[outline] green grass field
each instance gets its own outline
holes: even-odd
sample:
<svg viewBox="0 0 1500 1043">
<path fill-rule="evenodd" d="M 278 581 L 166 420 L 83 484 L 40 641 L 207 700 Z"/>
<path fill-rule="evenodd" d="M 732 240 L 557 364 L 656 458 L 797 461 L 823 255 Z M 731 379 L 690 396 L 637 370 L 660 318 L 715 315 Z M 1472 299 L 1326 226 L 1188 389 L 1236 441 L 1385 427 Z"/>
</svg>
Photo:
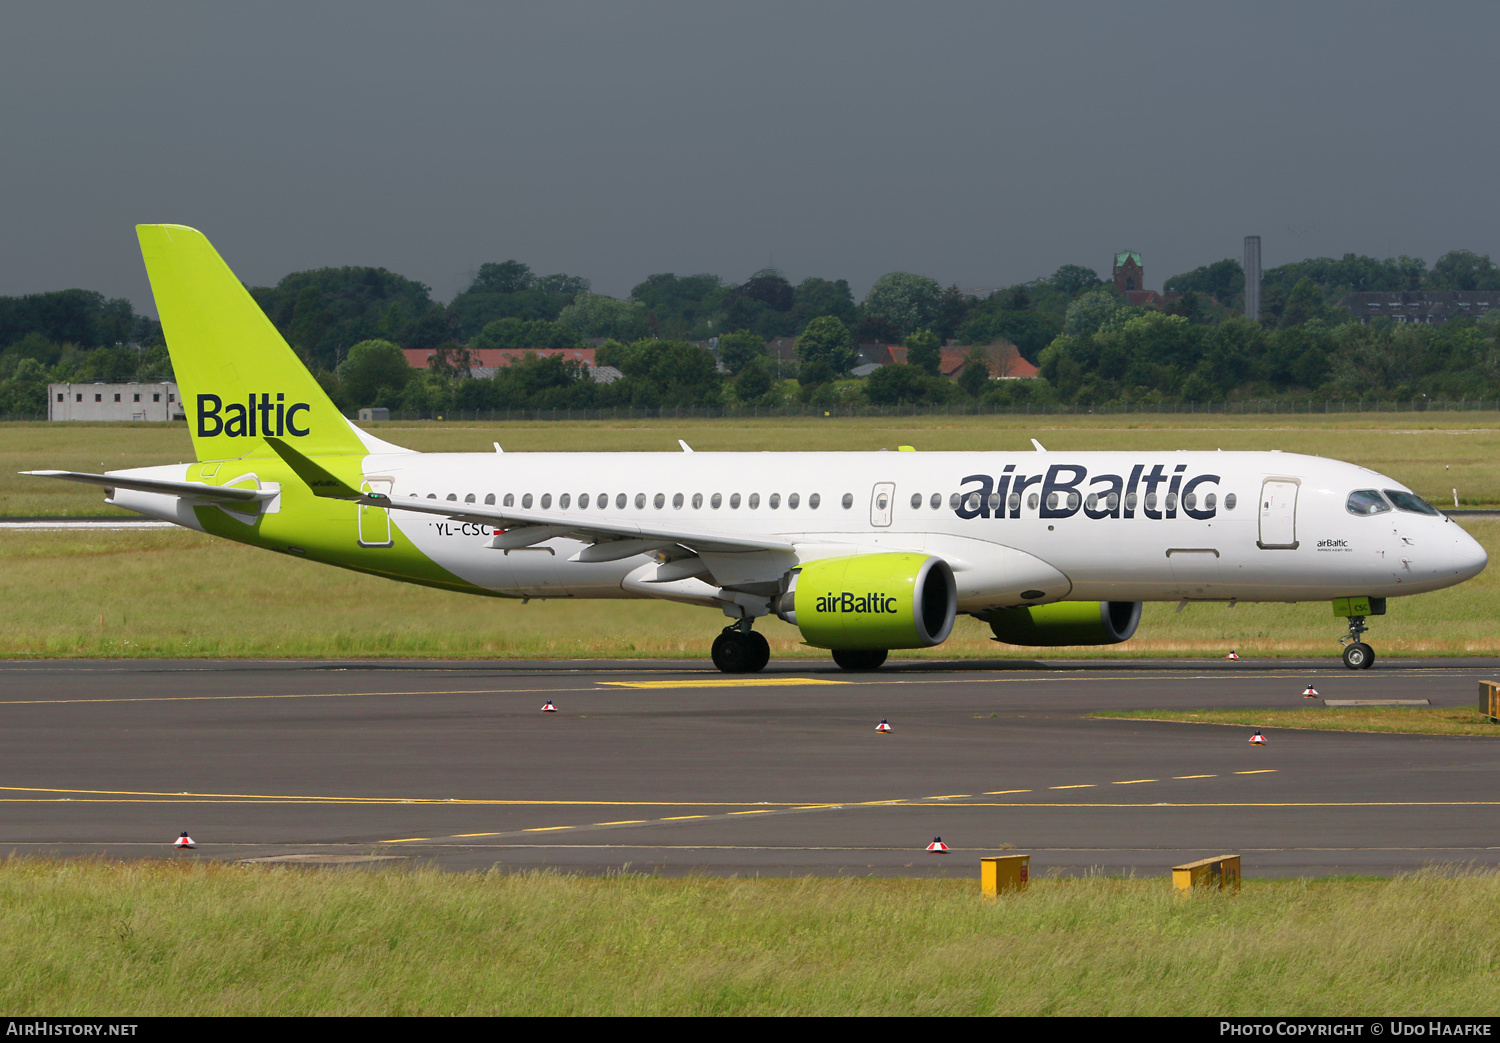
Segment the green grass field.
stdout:
<svg viewBox="0 0 1500 1043">
<path fill-rule="evenodd" d="M 534 874 L 446 874 L 433 870 L 331 871 L 162 862 L 11 860 L 0 867 L 0 950 L 8 971 L 0 981 L 0 1005 L 10 1015 L 640 1015 L 1492 1015 L 1500 1001 L 1500 875 L 1433 870 L 1386 880 L 1247 882 L 1240 895 L 1174 896 L 1165 875 L 1151 880 L 1096 878 L 1036 880 L 1027 892 L 984 902 L 975 880 L 606 878 Z"/>
<path fill-rule="evenodd" d="M 422 451 L 489 451 L 496 440 L 508 451 L 676 451 L 678 437 L 702 451 L 878 450 L 908 443 L 920 450 L 1028 450 L 1033 436 L 1053 450 L 1277 450 L 1327 456 L 1358 463 L 1397 478 L 1440 507 L 1452 505 L 1455 487 L 1464 506 L 1500 506 L 1500 413 L 1410 413 L 1278 416 L 1162 415 L 914 417 L 904 418 L 821 418 L 478 423 L 400 422 L 366 425 L 384 439 Z M 110 514 L 97 490 L 60 482 L 20 477 L 18 471 L 40 469 L 97 470 L 192 460 L 192 452 L 186 424 L 0 423 L 0 516 Z"/>
<path fill-rule="evenodd" d="M 147 530 L 143 532 L 0 532 L 0 657 L 233 657 L 703 657 L 724 619 L 713 611 L 659 601 L 519 601 L 477 597 L 398 583 L 266 552 L 186 530 Z M 949 641 L 935 649 L 895 653 L 906 658 L 1197 656 L 1314 656 L 1336 661 L 1342 624 L 1325 604 L 1192 605 L 1179 614 L 1171 604 L 1147 604 L 1137 638 L 1116 646 L 1028 650 L 996 644 L 983 623 L 961 616 Z M 1500 571 L 1492 569 L 1456 588 L 1390 602 L 1389 615 L 1373 619 L 1370 639 L 1381 655 L 1500 655 Z M 803 655 L 826 662 L 827 652 L 805 647 L 794 628 L 774 618 L 758 624 L 778 657 Z M 1500 521 L 1469 522 L 1469 530 L 1500 560 Z"/>
<path fill-rule="evenodd" d="M 1326 708 L 1319 702 L 1296 709 L 1171 711 L 1167 710 L 1101 711 L 1088 716 L 1190 723 L 1311 730 L 1423 734 L 1500 738 L 1500 725 L 1492 723 L 1473 708 L 1389 707 Z"/>
<path fill-rule="evenodd" d="M 711 611 L 661 602 L 500 601 L 399 584 L 274 555 L 186 531 L 0 533 L 0 656 L 249 656 L 704 657 L 723 619 Z M 1276 448 L 1341 456 L 1390 472 L 1439 502 L 1442 483 L 1458 484 L 1464 498 L 1500 503 L 1500 419 L 1489 413 L 1327 417 L 932 417 L 873 419 L 458 425 L 436 423 L 375 425 L 383 437 L 424 450 L 486 450 L 498 439 L 507 450 L 673 449 L 679 436 L 698 449 L 875 449 L 909 443 L 921 449 L 1017 449 L 1035 435 L 1050 448 Z M 929 657 L 1218 656 L 1233 648 L 1243 656 L 1335 656 L 1342 625 L 1322 603 L 1302 605 L 1193 605 L 1178 615 L 1172 605 L 1148 604 L 1137 639 L 1109 648 L 1025 650 L 997 645 L 984 625 L 964 617 L 943 647 L 900 655 Z M 22 469 L 53 468 L 90 470 L 190 459 L 185 425 L 98 425 L 0 424 L 0 515 L 107 514 L 98 489 L 16 475 Z M 1375 620 L 1370 639 L 1381 655 L 1500 654 L 1500 573 L 1492 570 L 1454 589 L 1391 602 L 1390 615 Z M 802 645 L 795 629 L 772 618 L 761 625 L 777 655 L 827 656 Z M 1500 561 L 1500 522 L 1480 520 L 1464 524 Z"/>
</svg>

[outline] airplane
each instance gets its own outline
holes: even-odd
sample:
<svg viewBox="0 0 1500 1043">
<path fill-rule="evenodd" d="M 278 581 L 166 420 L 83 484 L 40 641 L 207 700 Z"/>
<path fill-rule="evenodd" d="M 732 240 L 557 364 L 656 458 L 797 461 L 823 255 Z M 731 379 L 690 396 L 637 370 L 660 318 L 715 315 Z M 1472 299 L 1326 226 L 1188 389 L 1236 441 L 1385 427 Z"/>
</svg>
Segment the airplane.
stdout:
<svg viewBox="0 0 1500 1043">
<path fill-rule="evenodd" d="M 1029 647 L 1119 644 L 1135 634 L 1144 602 L 1328 602 L 1347 622 L 1342 661 L 1351 669 L 1370 668 L 1376 656 L 1362 637 L 1389 599 L 1447 588 L 1480 573 L 1488 555 L 1463 529 L 1396 480 L 1349 462 L 1278 452 L 1048 452 L 1038 443 L 1021 452 L 706 452 L 630 453 L 426 453 L 410 451 L 363 431 L 341 414 L 203 234 L 185 226 L 153 223 L 136 229 L 190 426 L 195 462 L 94 473 L 52 471 L 24 473 L 103 486 L 109 504 L 256 547 L 392 579 L 474 594 L 508 598 L 656 598 L 717 609 L 730 621 L 712 642 L 712 662 L 724 673 L 753 673 L 766 667 L 771 651 L 753 621 L 775 614 L 846 670 L 876 670 L 891 650 L 939 646 L 963 612 L 988 623 L 998 642 Z"/>
</svg>

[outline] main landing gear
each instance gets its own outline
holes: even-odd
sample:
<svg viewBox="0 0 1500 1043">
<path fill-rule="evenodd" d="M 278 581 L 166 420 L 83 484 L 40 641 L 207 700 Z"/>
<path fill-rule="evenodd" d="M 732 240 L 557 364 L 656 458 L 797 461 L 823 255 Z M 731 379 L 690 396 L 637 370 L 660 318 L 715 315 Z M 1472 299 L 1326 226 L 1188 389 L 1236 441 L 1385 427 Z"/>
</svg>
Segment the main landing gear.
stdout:
<svg viewBox="0 0 1500 1043">
<path fill-rule="evenodd" d="M 770 654 L 769 644 L 764 636 L 750 629 L 750 619 L 745 619 L 727 627 L 714 640 L 711 652 L 714 665 L 723 673 L 753 673 L 761 671 L 769 662 Z"/>
<path fill-rule="evenodd" d="M 1364 615 L 1349 616 L 1349 635 L 1339 638 L 1344 647 L 1342 658 L 1346 667 L 1350 669 L 1369 669 L 1375 661 L 1375 651 L 1361 640 L 1361 635 L 1368 630 Z"/>
</svg>

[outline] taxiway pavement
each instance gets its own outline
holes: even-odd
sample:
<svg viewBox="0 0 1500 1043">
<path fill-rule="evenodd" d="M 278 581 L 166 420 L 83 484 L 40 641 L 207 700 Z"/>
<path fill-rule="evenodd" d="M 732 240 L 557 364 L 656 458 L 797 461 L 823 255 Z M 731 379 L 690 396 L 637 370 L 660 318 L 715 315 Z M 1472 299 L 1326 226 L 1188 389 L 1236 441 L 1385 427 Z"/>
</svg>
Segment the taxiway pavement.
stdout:
<svg viewBox="0 0 1500 1043">
<path fill-rule="evenodd" d="M 1381 660 L 1372 671 L 1350 672 L 1333 660 L 894 662 L 876 673 L 846 674 L 821 661 L 779 661 L 755 678 L 725 678 L 703 662 L 80 661 L 0 662 L 0 853 L 186 857 L 345 864 L 428 862 L 451 867 L 762 875 L 815 874 L 974 876 L 980 854 L 1031 852 L 1033 871 L 1157 874 L 1184 860 L 1237 851 L 1248 875 L 1386 874 L 1437 864 L 1500 865 L 1500 740 L 1266 729 L 1267 746 L 1251 746 L 1248 728 L 1088 718 L 1093 710 L 1304 707 L 1308 682 L 1325 698 L 1428 699 L 1436 706 L 1474 706 L 1477 680 L 1500 678 L 1498 660 Z M 199 845 L 190 856 L 173 856 L 169 844 L 186 829 Z M 943 857 L 922 850 L 937 835 L 953 849 Z"/>
</svg>

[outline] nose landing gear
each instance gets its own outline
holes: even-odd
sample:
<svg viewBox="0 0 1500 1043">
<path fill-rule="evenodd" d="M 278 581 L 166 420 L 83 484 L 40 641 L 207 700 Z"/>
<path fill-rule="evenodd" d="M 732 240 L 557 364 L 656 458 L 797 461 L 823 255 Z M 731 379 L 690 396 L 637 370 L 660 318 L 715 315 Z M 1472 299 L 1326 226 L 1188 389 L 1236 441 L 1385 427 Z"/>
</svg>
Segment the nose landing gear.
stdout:
<svg viewBox="0 0 1500 1043">
<path fill-rule="evenodd" d="M 1368 630 L 1364 615 L 1349 616 L 1349 635 L 1339 638 L 1344 647 L 1342 659 L 1348 669 L 1368 669 L 1373 665 L 1375 658 L 1374 650 L 1361 640 L 1361 635 Z"/>
<path fill-rule="evenodd" d="M 753 673 L 761 671 L 769 662 L 770 654 L 769 644 L 764 636 L 750 629 L 750 619 L 745 619 L 727 627 L 714 640 L 711 652 L 713 663 L 723 673 Z"/>
</svg>

